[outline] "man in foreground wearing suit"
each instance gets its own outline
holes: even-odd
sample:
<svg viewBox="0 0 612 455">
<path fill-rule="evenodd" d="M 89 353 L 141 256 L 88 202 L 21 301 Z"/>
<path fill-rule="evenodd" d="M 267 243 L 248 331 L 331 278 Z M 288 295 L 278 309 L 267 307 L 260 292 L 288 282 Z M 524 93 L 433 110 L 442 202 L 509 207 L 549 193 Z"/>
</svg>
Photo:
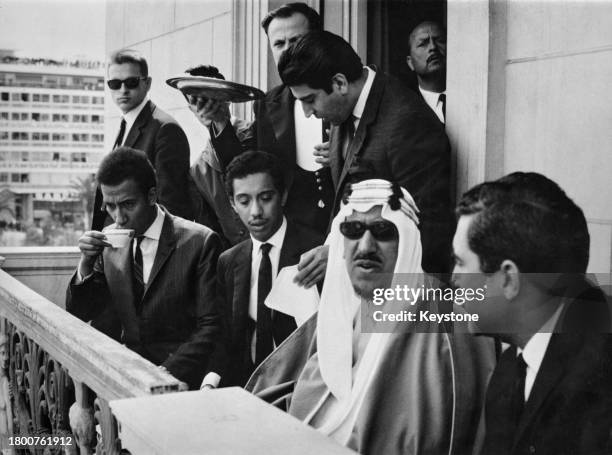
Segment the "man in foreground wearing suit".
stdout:
<svg viewBox="0 0 612 455">
<path fill-rule="evenodd" d="M 163 367 L 192 388 L 198 387 L 207 368 L 209 357 L 219 336 L 220 318 L 215 309 L 214 296 L 215 267 L 221 247 L 217 234 L 205 227 L 172 215 L 156 203 L 157 196 L 156 177 L 152 166 L 143 152 L 122 146 L 104 157 L 97 174 L 107 211 L 115 223 L 108 228 L 133 229 L 135 235 L 128 247 L 114 248 L 108 243 L 105 231 L 88 231 L 78 240 L 82 258 L 67 290 L 66 310 L 124 344 L 155 364 Z"/>
<path fill-rule="evenodd" d="M 482 455 L 563 454 L 611 454 L 609 441 L 612 424 L 612 344 L 609 333 L 610 315 L 603 292 L 584 277 L 589 255 L 589 234 L 582 210 L 553 182 L 540 174 L 516 172 L 496 181 L 479 185 L 465 193 L 457 208 L 459 219 L 453 243 L 455 259 L 454 282 L 464 288 L 487 286 L 487 299 L 473 307 L 466 302 L 466 310 L 479 315 L 477 327 L 480 332 L 494 336 L 511 345 L 502 355 L 490 380 L 484 412 L 485 437 Z"/>
<path fill-rule="evenodd" d="M 110 58 L 107 83 L 113 100 L 122 113 L 121 125 L 114 147 L 124 146 L 142 150 L 153 165 L 157 175 L 158 184 L 157 188 L 158 200 L 171 214 L 190 220 L 194 219 L 188 187 L 190 153 L 187 138 L 177 122 L 148 99 L 147 94 L 151 86 L 152 79 L 148 74 L 148 66 L 144 57 L 135 50 L 124 49 L 113 53 Z M 102 204 L 102 195 L 98 187 L 94 207 L 92 229 L 100 230 L 104 227 L 107 215 Z"/>
<path fill-rule="evenodd" d="M 229 339 L 216 351 L 211 364 L 211 371 L 204 379 L 203 387 L 217 387 L 220 378 L 222 386 L 243 386 L 255 367 L 297 327 L 294 318 L 280 312 L 271 310 L 263 304 L 278 273 L 284 267 L 297 264 L 301 254 L 317 245 L 319 240 L 317 234 L 286 219 L 282 212 L 287 196 L 280 164 L 274 156 L 265 152 L 252 151 L 241 154 L 231 162 L 226 171 L 226 186 L 232 205 L 249 231 L 251 237 L 220 255 L 217 270 L 217 296 Z"/>
<path fill-rule="evenodd" d="M 420 212 L 420 228 L 423 241 L 423 269 L 431 274 L 449 272 L 450 244 L 452 220 L 450 181 L 450 148 L 443 126 L 422 100 L 398 81 L 362 65 L 360 58 L 346 41 L 337 35 L 324 31 L 308 33 L 282 54 L 278 67 L 281 78 L 290 89 L 297 100 L 301 101 L 306 116 L 314 116 L 332 123 L 329 152 L 331 173 L 335 189 L 334 214 L 338 210 L 345 186 L 349 183 L 375 178 L 393 181 L 406 188 L 413 196 Z"/>
<path fill-rule="evenodd" d="M 442 26 L 435 22 L 425 21 L 417 25 L 409 35 L 409 54 L 407 58 L 407 64 L 417 77 L 419 92 L 427 104 L 434 112 L 441 122 L 445 124 L 446 102 L 446 32 Z"/>
</svg>

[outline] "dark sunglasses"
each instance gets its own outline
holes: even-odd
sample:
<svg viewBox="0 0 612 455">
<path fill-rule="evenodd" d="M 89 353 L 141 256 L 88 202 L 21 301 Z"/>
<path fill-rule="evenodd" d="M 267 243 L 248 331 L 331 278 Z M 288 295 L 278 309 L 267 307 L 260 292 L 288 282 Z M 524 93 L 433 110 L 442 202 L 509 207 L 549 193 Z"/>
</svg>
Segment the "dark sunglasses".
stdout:
<svg viewBox="0 0 612 455">
<path fill-rule="evenodd" d="M 345 221 L 340 224 L 340 231 L 345 237 L 351 240 L 357 240 L 361 238 L 368 229 L 374 238 L 375 239 L 381 241 L 387 241 L 392 240 L 398 237 L 398 232 L 394 224 L 389 221 L 383 220 L 368 224 L 358 221 Z"/>
<path fill-rule="evenodd" d="M 137 88 L 141 80 L 146 80 L 146 77 L 130 77 L 122 80 L 118 79 L 112 79 L 107 81 L 108 87 L 112 90 L 117 90 L 121 88 L 122 84 L 125 84 L 126 88 L 131 89 Z"/>
</svg>

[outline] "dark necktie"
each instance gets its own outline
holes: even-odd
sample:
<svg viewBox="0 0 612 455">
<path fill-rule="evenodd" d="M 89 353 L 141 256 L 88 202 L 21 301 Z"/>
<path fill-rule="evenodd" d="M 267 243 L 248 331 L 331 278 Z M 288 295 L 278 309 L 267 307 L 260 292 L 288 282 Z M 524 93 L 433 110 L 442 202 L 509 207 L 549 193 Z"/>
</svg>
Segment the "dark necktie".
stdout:
<svg viewBox="0 0 612 455">
<path fill-rule="evenodd" d="M 256 344 L 256 355 L 255 363 L 259 364 L 272 352 L 273 348 L 272 317 L 270 309 L 263 304 L 270 291 L 272 283 L 272 268 L 269 253 L 272 245 L 267 243 L 261 244 L 261 259 L 258 276 L 257 305 Z"/>
<path fill-rule="evenodd" d="M 525 388 L 526 364 L 523 359 L 522 355 L 516 355 L 516 349 L 512 346 L 503 353 L 495 369 L 490 381 L 486 397 L 485 408 L 485 418 L 486 432 L 483 455 L 501 455 L 511 453 L 518 424 L 524 408 L 525 402 L 524 396 Z"/>
<path fill-rule="evenodd" d="M 443 93 L 442 92 L 439 96 L 439 100 L 442 104 L 442 110 L 444 121 L 446 117 L 446 95 Z"/>
<path fill-rule="evenodd" d="M 113 148 L 116 148 L 121 146 L 123 142 L 123 140 L 125 133 L 126 127 L 126 123 L 125 119 L 122 119 L 121 122 L 119 132 Z"/>
<path fill-rule="evenodd" d="M 352 141 L 355 133 L 355 122 L 356 118 L 352 113 L 347 120 L 343 124 L 344 135 L 343 138 L 343 157 L 346 161 L 350 147 Z"/>
<path fill-rule="evenodd" d="M 139 235 L 136 239 L 136 246 L 133 257 L 133 285 L 135 306 L 138 313 L 140 313 L 141 307 L 141 303 L 144 292 L 143 263 L 143 259 L 141 247 L 142 240 L 146 237 Z M 132 248 L 134 239 L 132 241 Z"/>
</svg>

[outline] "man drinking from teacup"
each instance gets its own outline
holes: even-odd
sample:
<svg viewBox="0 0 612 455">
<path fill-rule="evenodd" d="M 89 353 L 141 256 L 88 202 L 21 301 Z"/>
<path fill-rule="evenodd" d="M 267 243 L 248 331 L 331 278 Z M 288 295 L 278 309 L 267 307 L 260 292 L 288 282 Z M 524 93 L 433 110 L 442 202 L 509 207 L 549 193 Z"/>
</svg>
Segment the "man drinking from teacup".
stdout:
<svg viewBox="0 0 612 455">
<path fill-rule="evenodd" d="M 67 290 L 66 310 L 117 340 L 194 388 L 199 387 L 221 325 L 213 300 L 216 262 L 222 247 L 218 235 L 206 227 L 172 215 L 156 203 L 157 193 L 155 171 L 143 152 L 126 147 L 121 147 L 104 157 L 97 174 L 106 210 L 115 223 L 101 231 L 86 231 L 79 240 L 80 262 Z"/>
</svg>

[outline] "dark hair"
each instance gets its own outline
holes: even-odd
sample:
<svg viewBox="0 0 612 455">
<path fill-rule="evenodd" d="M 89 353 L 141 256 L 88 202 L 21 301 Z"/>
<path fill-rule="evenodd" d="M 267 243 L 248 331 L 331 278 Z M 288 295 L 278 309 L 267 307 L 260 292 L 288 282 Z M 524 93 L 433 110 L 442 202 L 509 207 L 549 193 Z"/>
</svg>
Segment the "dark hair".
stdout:
<svg viewBox="0 0 612 455">
<path fill-rule="evenodd" d="M 276 18 L 288 18 L 298 13 L 303 15 L 307 18 L 309 25 L 309 30 L 312 31 L 322 30 L 322 23 L 320 15 L 313 9 L 304 3 L 298 2 L 285 4 L 269 12 L 264 18 L 261 23 L 261 25 L 267 36 L 269 26 L 272 20 Z"/>
<path fill-rule="evenodd" d="M 227 193 L 231 199 L 233 196 L 233 180 L 240 179 L 258 173 L 266 173 L 271 176 L 275 188 L 281 195 L 285 190 L 285 183 L 283 173 L 278 159 L 273 155 L 269 153 L 258 151 L 247 151 L 234 158 L 229 164 L 225 173 L 225 184 Z"/>
<path fill-rule="evenodd" d="M 314 89 L 322 89 L 330 94 L 332 90 L 332 77 L 338 73 L 343 74 L 349 82 L 355 81 L 362 75 L 363 67 L 361 60 L 349 43 L 339 36 L 326 31 L 307 33 L 297 41 L 294 46 L 290 47 L 281 55 L 278 65 L 278 70 L 283 83 L 288 86 L 295 86 L 304 84 Z"/>
<path fill-rule="evenodd" d="M 110 55 L 109 64 L 120 64 L 129 63 L 134 64 L 139 66 L 140 72 L 142 77 L 148 77 L 148 65 L 146 60 L 142 54 L 138 51 L 131 49 L 123 49 L 116 51 Z"/>
<path fill-rule="evenodd" d="M 483 273 L 493 273 L 498 270 L 503 260 L 509 259 L 516 263 L 522 273 L 566 273 L 583 274 L 588 266 L 590 240 L 586 220 L 582 211 L 555 182 L 538 173 L 515 172 L 492 182 L 479 184 L 464 194 L 456 209 L 456 215 L 475 215 L 468 231 L 468 245 L 479 258 Z"/>
<path fill-rule="evenodd" d="M 210 65 L 199 65 L 192 68 L 186 69 L 188 70 L 184 71 L 192 76 L 201 76 L 220 79 L 225 81 L 225 78 L 219 71 L 217 67 Z"/>
<path fill-rule="evenodd" d="M 96 177 L 98 184 L 111 185 L 118 185 L 127 180 L 131 179 L 135 181 L 145 196 L 151 188 L 157 185 L 155 172 L 153 167 L 144 152 L 128 147 L 119 147 L 104 157 L 99 166 Z"/>
</svg>

